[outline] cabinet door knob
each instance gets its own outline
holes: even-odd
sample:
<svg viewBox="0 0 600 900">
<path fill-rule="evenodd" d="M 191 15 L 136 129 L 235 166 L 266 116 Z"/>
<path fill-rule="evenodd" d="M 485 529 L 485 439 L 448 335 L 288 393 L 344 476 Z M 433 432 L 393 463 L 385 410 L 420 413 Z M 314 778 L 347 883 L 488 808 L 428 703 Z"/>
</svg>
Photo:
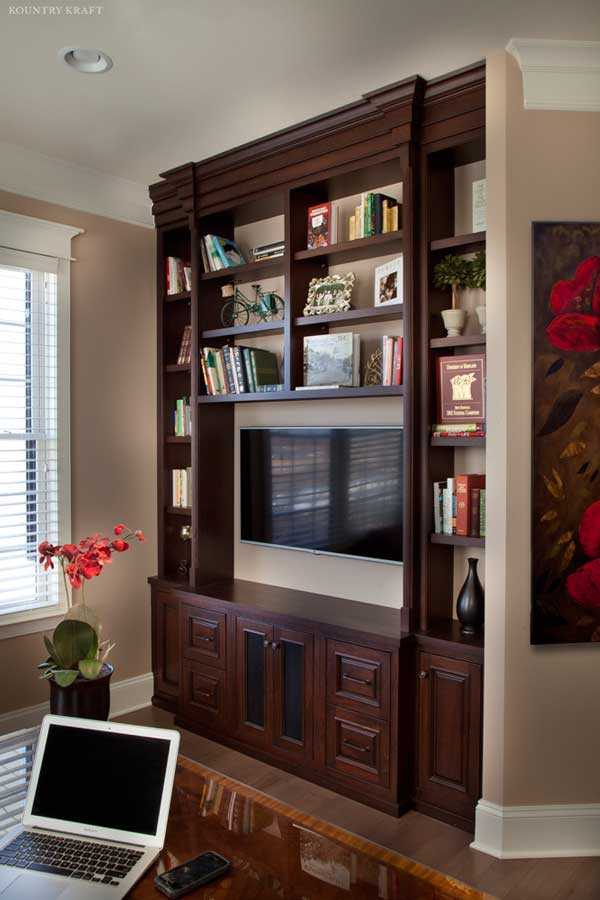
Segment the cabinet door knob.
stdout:
<svg viewBox="0 0 600 900">
<path fill-rule="evenodd" d="M 280 642 L 272 642 L 271 645 L 271 649 L 274 651 L 278 650 L 280 646 Z"/>
<path fill-rule="evenodd" d="M 426 671 L 425 670 L 421 670 L 420 672 L 419 670 L 418 677 L 419 679 L 423 680 L 427 678 L 429 673 Z"/>
<path fill-rule="evenodd" d="M 267 649 L 271 646 L 271 642 L 270 641 L 265 639 L 264 642 L 264 648 Z"/>
</svg>

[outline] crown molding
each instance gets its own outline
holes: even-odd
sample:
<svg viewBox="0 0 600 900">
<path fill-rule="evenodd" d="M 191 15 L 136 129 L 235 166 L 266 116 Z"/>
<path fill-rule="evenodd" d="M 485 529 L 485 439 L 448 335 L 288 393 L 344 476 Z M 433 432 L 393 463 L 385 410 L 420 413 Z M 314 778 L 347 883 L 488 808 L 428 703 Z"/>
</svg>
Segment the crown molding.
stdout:
<svg viewBox="0 0 600 900">
<path fill-rule="evenodd" d="M 114 176 L 102 173 L 61 160 L 52 158 L 10 143 L 0 142 L 0 188 L 5 191 L 139 226 L 154 227 L 151 208 L 146 186 Z"/>
<path fill-rule="evenodd" d="M 0 246 L 11 250 L 37 254 L 71 260 L 71 241 L 78 235 L 84 233 L 82 229 L 54 222 L 0 210 Z"/>
<path fill-rule="evenodd" d="M 523 74 L 524 109 L 596 112 L 600 111 L 600 42 L 511 38 L 505 49 L 516 58 Z"/>
</svg>

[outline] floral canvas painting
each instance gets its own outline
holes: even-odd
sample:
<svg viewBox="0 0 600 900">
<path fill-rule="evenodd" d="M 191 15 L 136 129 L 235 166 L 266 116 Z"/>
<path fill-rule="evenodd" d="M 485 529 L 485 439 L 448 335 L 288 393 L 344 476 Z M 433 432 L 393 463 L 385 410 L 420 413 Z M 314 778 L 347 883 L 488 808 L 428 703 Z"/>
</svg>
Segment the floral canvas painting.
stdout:
<svg viewBox="0 0 600 900">
<path fill-rule="evenodd" d="M 600 223 L 535 223 L 533 230 L 534 350 L 533 390 L 532 552 L 532 598 L 531 639 L 533 644 L 600 642 Z"/>
</svg>

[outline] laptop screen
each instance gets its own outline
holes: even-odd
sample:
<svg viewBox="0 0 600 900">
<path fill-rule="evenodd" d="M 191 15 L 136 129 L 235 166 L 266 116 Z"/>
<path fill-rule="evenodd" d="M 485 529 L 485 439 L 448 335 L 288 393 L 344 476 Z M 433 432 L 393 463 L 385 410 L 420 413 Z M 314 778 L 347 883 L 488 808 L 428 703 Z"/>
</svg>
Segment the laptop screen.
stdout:
<svg viewBox="0 0 600 900">
<path fill-rule="evenodd" d="M 168 739 L 50 724 L 37 785 L 31 811 L 34 815 L 99 827 L 150 835 L 156 835 L 170 744 Z"/>
</svg>

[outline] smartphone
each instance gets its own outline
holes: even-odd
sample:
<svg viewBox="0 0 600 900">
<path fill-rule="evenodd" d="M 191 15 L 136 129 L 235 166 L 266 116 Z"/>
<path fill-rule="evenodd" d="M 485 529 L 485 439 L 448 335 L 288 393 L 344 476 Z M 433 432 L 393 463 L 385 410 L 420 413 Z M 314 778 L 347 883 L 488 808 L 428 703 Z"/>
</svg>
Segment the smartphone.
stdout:
<svg viewBox="0 0 600 900">
<path fill-rule="evenodd" d="M 178 898 L 191 891 L 214 880 L 224 874 L 230 867 L 230 862 L 216 852 L 208 851 L 185 863 L 155 877 L 155 883 L 158 889 L 170 898 Z"/>
</svg>

